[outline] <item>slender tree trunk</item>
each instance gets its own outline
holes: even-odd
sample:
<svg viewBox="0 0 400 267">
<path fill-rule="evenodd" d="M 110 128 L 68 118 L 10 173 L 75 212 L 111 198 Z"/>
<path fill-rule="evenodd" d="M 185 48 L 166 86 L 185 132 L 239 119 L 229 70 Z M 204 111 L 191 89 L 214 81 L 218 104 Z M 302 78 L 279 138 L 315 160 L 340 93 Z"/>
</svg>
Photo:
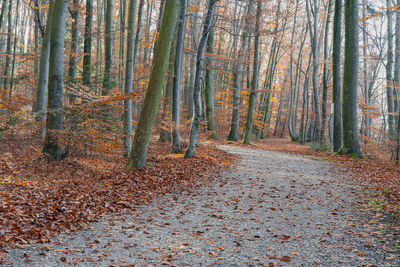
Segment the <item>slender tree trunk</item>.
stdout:
<svg viewBox="0 0 400 267">
<path fill-rule="evenodd" d="M 329 57 L 329 40 L 330 36 L 329 33 L 331 16 L 332 10 L 333 0 L 329 0 L 328 4 L 326 20 L 325 25 L 324 50 L 324 54 L 323 77 L 323 85 L 322 108 L 322 120 L 321 135 L 320 139 L 321 143 L 325 143 L 326 139 L 326 132 L 328 128 L 328 102 L 329 72 L 328 68 L 329 62 L 328 63 Z"/>
<path fill-rule="evenodd" d="M 54 14 L 52 22 L 50 43 L 49 72 L 49 85 L 48 106 L 48 110 L 46 124 L 46 128 L 47 128 L 43 152 L 50 160 L 61 160 L 63 156 L 60 141 L 61 141 L 61 137 L 63 109 L 63 74 L 64 52 L 65 23 L 68 4 L 68 0 L 58 0 L 54 2 Z"/>
<path fill-rule="evenodd" d="M 70 53 L 71 53 L 70 57 L 68 74 L 69 82 L 74 84 L 75 83 L 76 83 L 77 74 L 76 70 L 77 66 L 78 52 L 78 46 L 79 30 L 78 26 L 79 26 L 80 13 L 79 8 L 80 10 L 80 0 L 73 0 L 73 3 L 71 11 L 71 17 L 72 21 L 71 28 L 71 44 Z M 74 103 L 75 97 L 72 95 L 69 97 L 70 103 Z"/>
<path fill-rule="evenodd" d="M 209 0 L 208 9 L 205 20 L 203 29 L 202 36 L 199 43 L 196 62 L 196 71 L 194 89 L 193 93 L 194 111 L 190 132 L 190 138 L 188 146 L 184 156 L 186 158 L 192 158 L 195 153 L 195 149 L 197 145 L 199 132 L 199 128 L 202 115 L 201 91 L 201 87 L 202 83 L 201 80 L 203 75 L 204 55 L 205 48 L 209 34 L 214 15 L 215 9 L 216 4 L 218 0 Z"/>
<path fill-rule="evenodd" d="M 313 95 L 313 102 L 315 115 L 313 125 L 314 123 L 314 130 L 312 134 L 314 141 L 320 141 L 321 133 L 321 114 L 320 95 L 320 91 L 318 86 L 319 66 L 319 49 L 320 51 L 318 28 L 319 4 L 320 1 L 316 0 L 306 0 L 306 7 L 310 34 L 311 42 L 311 47 L 313 58 L 313 73 L 312 77 Z M 311 22 L 311 12 L 313 15 L 313 22 Z"/>
<path fill-rule="evenodd" d="M 394 139 L 395 134 L 394 111 L 393 83 L 393 31 L 392 24 L 393 26 L 392 9 L 391 11 L 392 4 L 391 0 L 387 0 L 387 15 L 388 25 L 387 23 L 388 45 L 387 60 L 386 69 L 386 73 L 387 91 L 386 89 L 387 97 L 387 107 L 388 117 L 389 135 L 390 139 Z"/>
<path fill-rule="evenodd" d="M 91 67 L 92 45 L 92 34 L 93 12 L 93 4 L 92 0 L 86 0 L 86 16 L 85 23 L 84 44 L 84 53 L 83 62 L 82 81 L 84 85 L 89 86 L 90 86 L 91 82 L 91 71 L 92 65 Z"/>
<path fill-rule="evenodd" d="M 175 59 L 173 89 L 172 114 L 173 127 L 172 138 L 173 142 L 172 147 L 172 153 L 178 153 L 181 151 L 180 134 L 180 102 L 181 80 L 182 72 L 183 52 L 186 26 L 187 12 L 188 9 L 187 0 L 181 0 L 181 9 L 179 26 L 177 39 Z"/>
<path fill-rule="evenodd" d="M 113 79 L 112 75 L 113 59 L 112 47 L 113 47 L 113 10 L 114 5 L 113 4 L 113 0 L 106 0 L 105 25 L 105 41 L 104 45 L 105 61 L 105 67 L 104 71 L 103 86 L 102 95 L 107 95 L 111 91 L 112 87 Z"/>
<path fill-rule="evenodd" d="M 369 110 L 368 106 L 370 106 L 370 97 L 369 88 L 370 84 L 369 79 L 368 63 L 367 52 L 368 43 L 367 28 L 366 23 L 362 23 L 363 33 L 363 37 L 362 35 L 363 41 L 363 58 L 364 56 L 363 63 L 363 75 L 364 97 L 364 102 L 367 106 L 364 110 L 364 115 L 363 117 L 364 123 L 363 127 L 362 132 L 365 136 L 369 138 L 370 136 L 370 123 Z M 363 18 L 367 18 L 367 5 L 366 0 L 363 0 L 362 4 L 363 6 L 363 10 L 362 14 Z"/>
<path fill-rule="evenodd" d="M 334 114 L 333 139 L 333 149 L 336 153 L 341 148 L 343 141 L 342 111 L 341 96 L 342 98 L 341 87 L 341 38 L 342 10 L 342 0 L 335 0 L 334 22 L 333 29 L 333 53 L 332 57 L 333 83 L 333 92 Z"/>
<path fill-rule="evenodd" d="M 257 92 L 258 87 L 259 71 L 259 61 L 260 54 L 259 56 L 260 40 L 260 25 L 262 9 L 262 2 L 258 0 L 257 4 L 256 25 L 255 33 L 254 50 L 253 74 L 251 82 L 251 89 L 249 99 L 249 103 L 246 124 L 243 140 L 243 144 L 251 144 L 251 136 L 253 128 L 253 119 L 255 104 L 255 100 Z"/>
<path fill-rule="evenodd" d="M 36 95 L 35 108 L 36 106 L 35 112 L 37 112 L 36 119 L 37 122 L 45 122 L 46 116 L 46 101 L 47 99 L 46 95 L 49 78 L 49 66 L 50 44 L 50 40 L 54 9 L 54 2 L 51 2 L 48 13 L 45 34 L 43 38 L 40 58 L 39 71 L 38 85 Z M 41 136 L 44 137 L 46 128 L 44 123 L 43 124 L 40 133 Z"/>
<path fill-rule="evenodd" d="M 125 57 L 125 43 L 126 27 L 126 0 L 120 0 L 119 12 L 120 36 L 119 34 L 120 39 L 119 46 L 119 69 L 118 67 L 119 75 L 119 85 L 120 91 L 124 91 L 125 85 L 124 81 L 125 77 L 124 76 L 125 64 L 124 60 L 127 60 L 123 57 Z M 136 25 L 136 20 L 135 23 Z"/>
<path fill-rule="evenodd" d="M 165 78 L 169 54 L 178 15 L 179 5 L 179 0 L 166 0 L 166 6 L 164 15 L 162 20 L 162 24 L 158 40 L 156 44 L 154 52 L 155 52 L 152 66 L 152 70 L 150 74 L 150 78 L 138 124 L 135 134 L 131 152 L 126 168 L 129 169 L 145 167 L 145 161 L 151 134 L 154 124 Z"/>
<path fill-rule="evenodd" d="M 11 60 L 12 32 L 12 0 L 10 0 L 8 4 L 8 26 L 7 35 L 6 54 L 6 61 L 4 69 L 4 80 L 3 87 L 5 91 L 7 91 L 9 87 L 9 76 L 8 78 L 10 68 Z"/>
<path fill-rule="evenodd" d="M 134 57 L 135 31 L 136 21 L 136 10 L 137 6 L 136 4 L 136 0 L 129 0 L 128 23 L 128 30 L 126 47 L 127 47 L 126 63 L 125 65 L 126 67 L 124 91 L 126 99 L 124 101 L 124 156 L 127 157 L 130 152 L 132 144 L 132 116 L 133 110 L 132 105 L 132 101 L 129 94 L 132 94 L 133 79 L 134 61 L 133 63 Z"/>
<path fill-rule="evenodd" d="M 359 43 L 359 29 L 358 24 L 359 4 L 359 0 L 345 0 L 345 57 L 344 66 L 343 89 L 343 129 L 344 135 L 343 142 L 343 146 L 340 152 L 346 154 L 353 154 L 361 158 L 359 139 L 358 116 L 357 118 L 358 99 L 357 97 L 358 87 Z"/>
<path fill-rule="evenodd" d="M 394 90 L 394 113 L 400 113 L 400 102 L 399 104 L 400 98 L 399 99 L 400 93 L 400 10 L 397 9 L 396 12 L 395 36 L 396 37 L 395 42 L 395 55 L 394 76 L 395 85 Z M 395 125 L 400 123 L 400 116 L 396 115 L 394 119 L 395 121 Z M 399 8 L 400 2 L 400 0 L 397 0 L 397 5 Z"/>
<path fill-rule="evenodd" d="M 209 133 L 209 138 L 216 140 L 217 136 L 215 130 L 214 114 L 215 102 L 215 92 L 214 81 L 215 71 L 213 70 L 214 38 L 214 28 L 210 28 L 209 36 L 207 40 L 206 52 L 212 56 L 208 56 L 206 61 L 207 65 L 205 73 L 205 85 L 204 89 L 205 109 L 206 126 Z"/>
</svg>

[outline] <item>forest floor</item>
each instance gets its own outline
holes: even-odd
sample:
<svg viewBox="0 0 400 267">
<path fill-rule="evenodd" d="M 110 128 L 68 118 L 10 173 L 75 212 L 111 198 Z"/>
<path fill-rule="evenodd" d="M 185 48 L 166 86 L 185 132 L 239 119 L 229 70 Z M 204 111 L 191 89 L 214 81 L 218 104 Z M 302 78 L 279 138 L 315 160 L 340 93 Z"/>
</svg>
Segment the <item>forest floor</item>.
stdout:
<svg viewBox="0 0 400 267">
<path fill-rule="evenodd" d="M 18 266 L 59 266 L 73 264 L 91 266 L 176 265 L 259 265 L 277 266 L 284 265 L 359 266 L 400 266 L 398 221 L 392 214 L 396 212 L 397 182 L 396 176 L 386 183 L 379 182 L 373 175 L 378 172 L 389 177 L 399 170 L 388 166 L 383 170 L 368 161 L 335 156 L 313 151 L 306 147 L 292 144 L 287 141 L 268 140 L 251 146 L 219 144 L 219 150 L 212 148 L 213 144 L 202 146 L 194 162 L 153 153 L 146 174 L 152 177 L 156 174 L 157 179 L 149 179 L 149 186 L 139 191 L 145 201 L 128 203 L 128 198 L 118 201 L 109 201 L 110 197 L 96 200 L 105 202 L 93 204 L 92 208 L 99 206 L 105 210 L 92 215 L 99 219 L 87 225 L 77 234 L 69 234 L 65 229 L 64 220 L 56 221 L 58 227 L 64 227 L 64 233 L 56 236 L 49 230 L 49 236 L 42 237 L 44 244 L 25 244 L 15 241 L 13 248 L 7 247 L 8 253 L 3 254 L 3 263 Z M 170 182 L 161 183 L 164 176 L 170 177 L 169 172 L 173 172 L 172 184 L 185 184 L 185 186 L 167 186 Z M 51 211 L 60 215 L 65 214 L 64 208 L 58 206 Z M 109 179 L 104 184 L 113 184 L 108 189 L 121 188 Z M 162 186 L 154 195 L 150 193 L 160 181 Z M 105 195 L 105 191 L 94 190 L 96 195 Z M 126 207 L 136 203 L 134 211 Z M 230 154 L 237 158 L 237 163 L 228 165 L 235 160 Z M 156 166 L 166 166 L 160 172 Z M 162 150 L 164 146 L 159 146 L 153 151 Z M 15 236 L 9 236 L 9 241 L 13 241 Z M 70 203 L 60 203 L 65 207 Z M 130 184 L 120 183 L 125 187 Z"/>
</svg>

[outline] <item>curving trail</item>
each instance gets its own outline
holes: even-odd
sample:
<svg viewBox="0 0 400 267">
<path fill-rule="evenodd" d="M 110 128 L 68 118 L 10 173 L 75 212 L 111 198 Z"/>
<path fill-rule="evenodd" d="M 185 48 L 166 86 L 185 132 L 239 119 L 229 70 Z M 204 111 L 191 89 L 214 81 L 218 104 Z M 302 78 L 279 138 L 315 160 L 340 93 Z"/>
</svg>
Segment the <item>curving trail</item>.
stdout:
<svg viewBox="0 0 400 267">
<path fill-rule="evenodd" d="M 169 195 L 140 208 L 136 215 L 116 218 L 109 217 L 102 222 L 94 224 L 92 231 L 83 231 L 75 235 L 65 235 L 54 239 L 51 243 L 34 245 L 18 250 L 11 251 L 8 256 L 15 266 L 60 266 L 75 263 L 79 266 L 143 266 L 161 264 L 179 266 L 208 265 L 236 266 L 251 265 L 284 266 L 365 266 L 369 264 L 379 266 L 400 266 L 400 259 L 399 255 L 380 249 L 382 234 L 378 232 L 373 235 L 364 220 L 368 220 L 360 214 L 352 203 L 356 203 L 361 188 L 350 184 L 334 170 L 338 168 L 334 164 L 281 153 L 230 146 L 220 146 L 220 148 L 241 157 L 237 167 L 216 180 L 216 184 L 195 191 Z"/>
</svg>

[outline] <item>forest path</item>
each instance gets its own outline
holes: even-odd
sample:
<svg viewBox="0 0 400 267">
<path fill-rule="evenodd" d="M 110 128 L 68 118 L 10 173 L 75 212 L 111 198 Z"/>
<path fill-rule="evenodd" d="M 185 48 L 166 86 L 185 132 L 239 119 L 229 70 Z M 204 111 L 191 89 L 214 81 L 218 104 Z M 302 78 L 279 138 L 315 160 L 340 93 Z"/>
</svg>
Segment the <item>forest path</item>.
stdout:
<svg viewBox="0 0 400 267">
<path fill-rule="evenodd" d="M 24 249 L 11 251 L 8 256 L 15 266 L 59 266 L 76 263 L 80 266 L 110 266 L 173 265 L 178 266 L 209 265 L 236 266 L 265 264 L 271 266 L 311 266 L 315 265 L 328 266 L 362 266 L 370 264 L 380 266 L 400 266 L 400 260 L 397 256 L 378 248 L 381 244 L 379 240 L 379 233 L 375 236 L 365 233 L 372 229 L 366 229 L 355 206 L 360 188 L 355 185 L 348 185 L 349 179 L 345 179 L 336 173 L 334 164 L 293 155 L 233 146 L 220 146 L 220 148 L 240 157 L 237 168 L 233 168 L 216 180 L 215 184 L 195 191 L 168 195 L 140 208 L 136 215 L 116 218 L 110 216 L 107 220 L 94 224 L 92 231 L 83 231 L 73 235 L 63 235 L 48 244 L 31 245 Z"/>
</svg>

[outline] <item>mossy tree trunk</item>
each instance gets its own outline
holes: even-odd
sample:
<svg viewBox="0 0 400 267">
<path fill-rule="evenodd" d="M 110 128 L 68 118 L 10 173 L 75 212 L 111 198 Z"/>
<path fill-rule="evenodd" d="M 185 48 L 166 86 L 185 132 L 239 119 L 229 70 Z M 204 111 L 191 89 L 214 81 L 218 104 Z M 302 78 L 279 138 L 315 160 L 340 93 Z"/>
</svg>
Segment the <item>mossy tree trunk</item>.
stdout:
<svg viewBox="0 0 400 267">
<path fill-rule="evenodd" d="M 172 39 L 174 34 L 174 29 L 177 20 L 179 7 L 179 0 L 166 0 L 164 16 L 163 16 L 161 28 L 158 40 L 155 47 L 151 73 L 149 82 L 135 135 L 134 138 L 132 148 L 126 168 L 128 169 L 141 168 L 145 167 L 145 161 L 147 153 L 152 130 L 153 129 L 160 100 L 166 72 Z"/>
<path fill-rule="evenodd" d="M 359 138 L 359 133 L 357 112 L 358 104 L 358 78 L 359 56 L 359 20 L 358 16 L 359 12 L 359 0 L 345 0 L 345 55 L 344 66 L 343 89 L 343 145 L 340 152 L 346 154 L 352 154 L 358 157 L 361 157 Z"/>
<path fill-rule="evenodd" d="M 341 148 L 343 140 L 342 110 L 341 97 L 342 97 L 341 88 L 341 47 L 342 39 L 341 34 L 342 12 L 342 0 L 335 0 L 334 20 L 333 29 L 333 50 L 332 61 L 333 83 L 333 97 L 334 109 L 333 118 L 334 122 L 333 131 L 333 149 L 336 153 Z"/>
<path fill-rule="evenodd" d="M 254 51 L 253 74 L 251 82 L 251 87 L 249 99 L 249 104 L 248 108 L 246 124 L 243 140 L 243 144 L 251 144 L 251 136 L 253 129 L 253 120 L 256 94 L 257 94 L 259 74 L 259 61 L 260 54 L 259 56 L 260 40 L 260 26 L 262 7 L 262 2 L 258 0 L 257 4 L 256 25 L 255 34 Z"/>
<path fill-rule="evenodd" d="M 92 0 L 87 0 L 86 3 L 86 15 L 85 22 L 84 43 L 84 49 L 83 64 L 82 79 L 82 83 L 88 87 L 91 83 L 91 60 L 92 40 L 93 36 L 92 35 L 93 13 L 93 4 Z"/>
<path fill-rule="evenodd" d="M 114 5 L 112 0 L 105 0 L 106 7 L 105 16 L 105 38 L 104 46 L 105 64 L 102 95 L 107 95 L 111 91 L 112 87 L 113 77 L 112 78 L 113 55 L 112 51 L 113 47 L 113 9 Z"/>
</svg>

